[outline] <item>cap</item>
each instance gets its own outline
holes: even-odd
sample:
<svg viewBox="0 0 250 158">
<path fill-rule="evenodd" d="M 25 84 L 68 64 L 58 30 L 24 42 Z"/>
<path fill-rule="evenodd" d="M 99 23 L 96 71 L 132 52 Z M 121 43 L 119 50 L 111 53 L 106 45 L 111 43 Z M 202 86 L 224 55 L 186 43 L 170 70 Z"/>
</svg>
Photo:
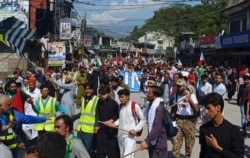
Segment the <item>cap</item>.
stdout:
<svg viewBox="0 0 250 158">
<path fill-rule="evenodd" d="M 36 84 L 36 78 L 30 78 L 28 82 L 30 84 Z"/>
<path fill-rule="evenodd" d="M 26 74 L 33 74 L 29 71 L 27 71 Z"/>
<path fill-rule="evenodd" d="M 181 79 L 177 80 L 176 84 L 180 86 L 186 86 L 187 83 L 186 82 L 184 79 Z"/>
</svg>

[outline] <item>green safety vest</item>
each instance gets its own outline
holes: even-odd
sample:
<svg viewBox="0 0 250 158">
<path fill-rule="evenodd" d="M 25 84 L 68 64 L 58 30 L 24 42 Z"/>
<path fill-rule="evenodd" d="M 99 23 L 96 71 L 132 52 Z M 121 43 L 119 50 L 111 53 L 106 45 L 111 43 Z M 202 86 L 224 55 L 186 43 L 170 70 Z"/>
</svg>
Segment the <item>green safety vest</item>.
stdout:
<svg viewBox="0 0 250 158">
<path fill-rule="evenodd" d="M 85 105 L 85 100 L 86 99 L 82 98 L 81 113 L 81 115 L 79 121 L 77 129 L 77 131 L 81 131 L 81 132 L 93 134 L 94 133 L 94 129 L 95 119 L 97 103 L 99 98 L 96 96 L 94 96 L 87 104 L 85 107 L 84 103 Z"/>
<path fill-rule="evenodd" d="M 49 97 L 47 102 L 45 106 L 43 103 L 42 99 L 41 97 L 38 101 L 40 109 L 40 110 L 38 114 L 38 116 L 47 116 L 51 115 L 50 119 L 47 119 L 46 122 L 42 123 L 39 123 L 35 124 L 35 130 L 38 131 L 44 131 L 53 132 L 54 130 L 54 122 L 56 118 L 56 98 L 50 97 Z"/>
</svg>

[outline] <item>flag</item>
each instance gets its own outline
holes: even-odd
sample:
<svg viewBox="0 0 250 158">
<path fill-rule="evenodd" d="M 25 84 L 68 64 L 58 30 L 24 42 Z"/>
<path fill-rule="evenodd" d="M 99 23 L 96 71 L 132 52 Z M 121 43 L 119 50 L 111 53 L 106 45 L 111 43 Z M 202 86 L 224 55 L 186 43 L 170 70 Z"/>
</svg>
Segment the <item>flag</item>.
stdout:
<svg viewBox="0 0 250 158">
<path fill-rule="evenodd" d="M 121 47 L 119 49 L 120 56 L 123 51 Z"/>
<path fill-rule="evenodd" d="M 182 63 L 180 59 L 178 59 L 178 64 L 177 62 L 178 66 L 182 66 Z"/>
<path fill-rule="evenodd" d="M 139 78 L 142 74 L 142 72 L 141 71 L 129 72 L 125 71 L 121 71 L 120 70 L 119 75 L 123 76 L 124 80 L 124 83 L 127 84 L 131 92 L 139 92 L 140 90 L 140 83 Z"/>
<path fill-rule="evenodd" d="M 103 64 L 102 63 L 101 61 L 97 56 L 95 60 L 96 60 L 96 66 L 99 67 Z"/>
<path fill-rule="evenodd" d="M 18 54 L 22 56 L 24 52 L 24 49 L 28 40 L 30 40 L 35 34 L 36 30 L 34 29 L 27 29 L 27 28 L 26 24 L 22 21 L 18 19 L 13 16 L 1 21 L 0 24 L 0 41 L 9 47 L 13 50 Z"/>
<path fill-rule="evenodd" d="M 205 61 L 203 53 L 201 53 L 200 58 L 198 64 L 199 65 L 203 65 Z"/>
</svg>

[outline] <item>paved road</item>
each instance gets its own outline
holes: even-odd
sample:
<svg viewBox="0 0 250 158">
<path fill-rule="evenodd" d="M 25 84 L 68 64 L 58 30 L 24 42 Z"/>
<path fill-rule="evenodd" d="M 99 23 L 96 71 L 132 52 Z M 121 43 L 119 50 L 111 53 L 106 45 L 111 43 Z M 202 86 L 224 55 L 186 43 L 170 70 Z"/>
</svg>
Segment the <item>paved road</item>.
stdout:
<svg viewBox="0 0 250 158">
<path fill-rule="evenodd" d="M 241 117 L 239 108 L 236 104 L 236 100 L 233 100 L 229 102 L 227 101 L 225 101 L 225 110 L 224 114 L 225 118 L 231 122 L 232 123 L 238 126 L 240 125 L 240 117 Z M 200 147 L 198 138 L 199 134 L 197 131 L 196 136 L 195 143 L 192 154 L 191 158 L 199 158 Z M 250 157 L 250 132 L 247 133 L 247 138 L 245 138 L 245 157 L 248 158 Z M 148 158 L 148 156 L 147 151 L 140 151 L 136 153 L 136 158 Z M 141 100 L 138 93 L 133 93 L 131 97 L 132 100 L 141 102 Z M 138 147 L 139 145 L 139 144 L 146 136 L 147 129 L 146 126 L 141 137 L 138 138 Z M 172 144 L 170 140 L 168 140 L 168 148 L 169 158 L 171 158 L 172 152 L 171 153 L 172 148 Z M 184 145 L 184 142 L 181 151 L 182 156 L 185 152 Z M 200 124 L 200 122 L 202 121 L 198 120 L 197 129 L 199 128 Z"/>
<path fill-rule="evenodd" d="M 236 104 L 236 101 L 234 100 L 230 101 L 232 102 L 225 101 L 225 112 L 224 114 L 225 118 L 231 122 L 236 125 L 240 125 L 240 112 L 239 108 Z M 200 148 L 198 138 L 198 133 L 197 131 L 195 144 L 193 149 L 192 158 L 198 158 L 199 156 Z M 247 137 L 246 139 L 245 137 L 245 157 L 248 158 L 250 157 L 250 132 L 248 132 Z M 132 93 L 131 96 L 131 100 L 135 101 L 143 105 L 143 99 L 141 98 L 140 97 L 139 93 Z M 148 155 L 147 150 L 142 151 L 136 152 L 136 158 L 148 158 Z M 147 129 L 147 127 L 145 127 L 143 131 L 143 132 L 142 136 L 138 138 L 137 143 L 139 147 L 140 142 L 146 137 Z M 169 158 L 171 158 L 172 152 L 171 153 L 172 148 L 172 144 L 170 140 L 168 140 L 168 144 Z M 181 154 L 184 154 L 184 143 L 183 146 L 181 150 Z M 198 122 L 197 128 L 197 130 L 200 124 L 200 119 Z M 74 125 L 76 128 L 77 122 L 77 120 Z M 80 111 L 78 110 L 76 110 L 76 113 Z M 19 157 L 22 158 L 22 156 Z"/>
</svg>

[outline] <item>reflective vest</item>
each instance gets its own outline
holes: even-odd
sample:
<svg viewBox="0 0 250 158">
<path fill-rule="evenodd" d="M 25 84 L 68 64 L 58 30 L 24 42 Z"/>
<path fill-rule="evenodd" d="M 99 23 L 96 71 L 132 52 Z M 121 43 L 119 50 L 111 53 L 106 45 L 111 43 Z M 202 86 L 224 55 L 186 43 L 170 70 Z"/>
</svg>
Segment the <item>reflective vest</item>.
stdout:
<svg viewBox="0 0 250 158">
<path fill-rule="evenodd" d="M 40 116 L 51 116 L 50 119 L 47 119 L 46 122 L 42 123 L 39 123 L 35 124 L 35 130 L 38 131 L 44 131 L 53 132 L 54 130 L 54 122 L 56 118 L 56 98 L 50 97 L 47 99 L 47 101 L 46 105 L 44 105 L 41 97 L 40 98 L 38 101 L 40 109 L 38 115 L 38 116 L 42 117 Z"/>
<path fill-rule="evenodd" d="M 0 139 L 2 140 L 3 144 L 4 144 L 11 150 L 17 148 L 17 138 L 12 128 L 8 128 L 10 129 L 7 129 L 3 131 L 0 130 Z M 6 116 L 5 114 L 6 118 L 3 118 L 2 116 L 1 120 L 5 120 L 4 121 L 3 125 L 8 125 L 10 121 L 13 121 L 14 117 L 12 110 L 11 112 L 9 112 Z"/>
<path fill-rule="evenodd" d="M 95 96 L 90 100 L 89 101 L 85 107 L 85 101 L 84 97 L 82 100 L 81 109 L 81 114 L 78 125 L 77 130 L 78 131 L 79 131 L 92 134 L 94 133 L 94 129 L 95 119 L 97 103 L 99 98 L 96 96 Z"/>
</svg>

